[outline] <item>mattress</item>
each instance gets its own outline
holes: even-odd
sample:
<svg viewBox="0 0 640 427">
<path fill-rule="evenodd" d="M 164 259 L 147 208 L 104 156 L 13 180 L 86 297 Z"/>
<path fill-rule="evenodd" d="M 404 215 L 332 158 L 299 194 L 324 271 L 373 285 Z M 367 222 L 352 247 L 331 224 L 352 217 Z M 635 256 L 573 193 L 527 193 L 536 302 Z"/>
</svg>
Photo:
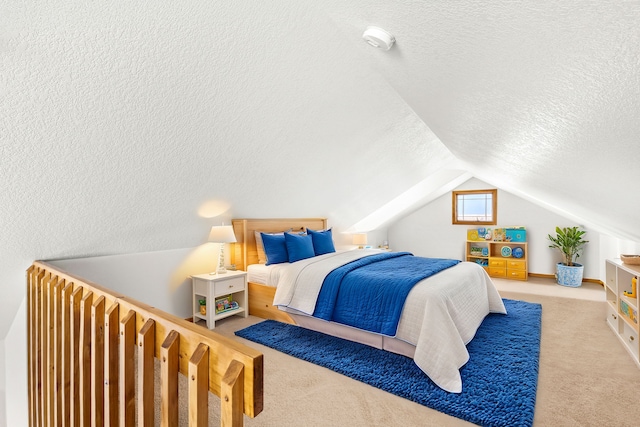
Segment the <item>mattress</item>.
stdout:
<svg viewBox="0 0 640 427">
<path fill-rule="evenodd" d="M 287 263 L 275 264 L 270 265 L 262 264 L 252 264 L 247 267 L 247 278 L 248 282 L 260 284 L 275 288 L 278 284 L 282 274 L 291 264 Z"/>
<path fill-rule="evenodd" d="M 269 284 L 270 270 L 272 270 L 275 265 L 256 264 L 252 264 L 247 267 L 247 278 L 248 282 L 260 284 L 275 287 L 275 284 Z"/>
</svg>

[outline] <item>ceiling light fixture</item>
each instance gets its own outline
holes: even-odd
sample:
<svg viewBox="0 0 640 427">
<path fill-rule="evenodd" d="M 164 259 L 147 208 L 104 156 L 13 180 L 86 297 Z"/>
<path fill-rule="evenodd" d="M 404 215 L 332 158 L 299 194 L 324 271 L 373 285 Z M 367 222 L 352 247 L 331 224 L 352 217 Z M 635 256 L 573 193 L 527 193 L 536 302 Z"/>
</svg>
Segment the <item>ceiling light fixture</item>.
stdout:
<svg viewBox="0 0 640 427">
<path fill-rule="evenodd" d="M 388 32 L 383 29 L 369 25 L 363 34 L 363 39 L 370 45 L 374 47 L 379 48 L 383 50 L 388 50 L 392 47 L 395 42 L 395 37 Z"/>
</svg>

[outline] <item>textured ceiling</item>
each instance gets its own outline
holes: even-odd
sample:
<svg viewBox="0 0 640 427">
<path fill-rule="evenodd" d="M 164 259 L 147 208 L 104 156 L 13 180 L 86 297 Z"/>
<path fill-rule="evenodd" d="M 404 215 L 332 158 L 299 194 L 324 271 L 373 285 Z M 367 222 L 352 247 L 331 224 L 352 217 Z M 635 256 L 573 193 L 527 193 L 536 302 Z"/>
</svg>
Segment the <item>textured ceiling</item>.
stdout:
<svg viewBox="0 0 640 427">
<path fill-rule="evenodd" d="M 366 223 L 380 226 L 441 194 L 448 184 L 472 175 L 612 234 L 640 241 L 637 196 L 640 123 L 640 1 L 429 1 L 327 1 L 217 2 L 198 0 L 179 2 L 29 2 L 6 0 L 0 7 L 0 218 L 3 230 L 0 251 L 0 279 L 4 304 L 0 314 L 0 339 L 5 334 L 24 295 L 23 272 L 32 260 L 157 250 L 195 246 L 205 241 L 209 226 L 234 217 L 327 216 L 337 229 L 346 230 Z M 360 36 L 368 24 L 382 26 L 394 34 L 398 42 L 389 53 L 373 49 Z"/>
<path fill-rule="evenodd" d="M 390 2 L 341 2 L 331 14 L 354 42 L 364 26 L 371 23 L 384 27 L 397 37 L 397 45 L 375 68 L 455 156 L 477 177 L 600 230 L 640 241 L 640 198 L 633 196 L 633 188 L 640 183 L 637 162 L 640 154 L 640 1 L 530 1 L 456 1 L 434 1 Z"/>
</svg>

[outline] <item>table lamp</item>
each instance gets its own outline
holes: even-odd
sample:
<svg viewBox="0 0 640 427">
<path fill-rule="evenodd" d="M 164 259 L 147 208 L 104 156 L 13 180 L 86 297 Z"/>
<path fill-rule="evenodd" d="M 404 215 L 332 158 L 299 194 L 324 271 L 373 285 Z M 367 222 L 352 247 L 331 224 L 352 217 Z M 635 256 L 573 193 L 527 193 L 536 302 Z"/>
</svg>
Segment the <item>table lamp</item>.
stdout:
<svg viewBox="0 0 640 427">
<path fill-rule="evenodd" d="M 212 226 L 209 237 L 208 241 L 215 243 L 220 243 L 219 259 L 218 261 L 217 274 L 223 274 L 227 272 L 225 267 L 224 254 L 224 247 L 225 243 L 233 243 L 237 241 L 232 226 L 220 225 L 222 226 Z M 216 274 L 212 272 L 211 274 Z"/>
<path fill-rule="evenodd" d="M 358 249 L 362 249 L 365 247 L 363 246 L 367 244 L 367 234 L 365 233 L 358 233 L 353 235 L 352 243 L 355 245 L 359 245 Z"/>
</svg>

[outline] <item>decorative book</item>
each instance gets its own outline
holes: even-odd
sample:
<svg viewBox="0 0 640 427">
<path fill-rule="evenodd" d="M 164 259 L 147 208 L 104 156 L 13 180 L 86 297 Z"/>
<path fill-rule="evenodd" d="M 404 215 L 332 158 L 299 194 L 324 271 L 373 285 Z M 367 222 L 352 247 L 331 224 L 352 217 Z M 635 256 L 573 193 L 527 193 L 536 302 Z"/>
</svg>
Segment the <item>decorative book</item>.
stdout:
<svg viewBox="0 0 640 427">
<path fill-rule="evenodd" d="M 228 295 L 221 298 L 215 300 L 216 314 L 217 314 L 232 310 L 239 308 L 238 303 L 232 300 L 232 295 Z"/>
</svg>

